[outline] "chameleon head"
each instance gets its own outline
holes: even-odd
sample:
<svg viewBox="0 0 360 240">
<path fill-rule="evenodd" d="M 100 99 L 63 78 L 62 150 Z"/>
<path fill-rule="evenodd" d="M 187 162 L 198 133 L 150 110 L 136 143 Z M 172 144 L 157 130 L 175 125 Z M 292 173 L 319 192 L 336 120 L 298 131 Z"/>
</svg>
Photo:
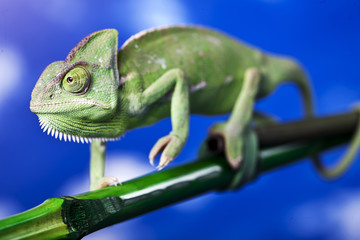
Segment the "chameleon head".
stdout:
<svg viewBox="0 0 360 240">
<path fill-rule="evenodd" d="M 122 113 L 121 101 L 118 95 L 119 78 L 117 67 L 117 30 L 108 29 L 91 34 L 83 39 L 77 46 L 71 50 L 65 61 L 54 62 L 47 67 L 41 75 L 32 92 L 30 106 L 31 111 L 37 114 L 42 127 L 54 136 L 65 140 L 90 141 L 94 139 L 105 141 L 115 139 L 124 133 L 125 126 L 122 126 L 124 115 Z"/>
</svg>

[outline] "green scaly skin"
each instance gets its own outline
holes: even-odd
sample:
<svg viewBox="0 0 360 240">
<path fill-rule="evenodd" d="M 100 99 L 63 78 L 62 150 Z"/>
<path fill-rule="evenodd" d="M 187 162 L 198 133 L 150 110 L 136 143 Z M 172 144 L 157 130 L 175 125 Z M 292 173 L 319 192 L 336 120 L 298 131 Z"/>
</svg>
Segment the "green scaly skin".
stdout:
<svg viewBox="0 0 360 240">
<path fill-rule="evenodd" d="M 188 136 L 190 114 L 214 115 L 232 112 L 230 119 L 225 123 L 220 123 L 211 128 L 210 134 L 224 136 L 226 157 L 233 168 L 238 168 L 242 159 L 242 132 L 251 119 L 254 101 L 269 94 L 283 81 L 294 81 L 301 90 L 308 115 L 312 114 L 311 94 L 306 76 L 296 62 L 290 59 L 266 55 L 256 49 L 248 47 L 229 37 L 208 29 L 196 27 L 166 27 L 141 32 L 131 37 L 117 52 L 117 43 L 118 31 L 111 29 L 99 31 L 86 37 L 70 52 L 65 61 L 54 62 L 47 67 L 40 77 L 32 93 L 29 109 L 38 115 L 41 127 L 50 134 L 68 141 L 87 142 L 97 140 L 92 144 L 91 175 L 91 190 L 111 184 L 108 179 L 104 179 L 105 141 L 118 139 L 127 130 L 152 124 L 171 115 L 172 129 L 170 134 L 160 139 L 150 152 L 150 162 L 153 163 L 154 157 L 162 152 L 158 169 L 165 167 L 179 154 L 185 143 Z"/>
</svg>

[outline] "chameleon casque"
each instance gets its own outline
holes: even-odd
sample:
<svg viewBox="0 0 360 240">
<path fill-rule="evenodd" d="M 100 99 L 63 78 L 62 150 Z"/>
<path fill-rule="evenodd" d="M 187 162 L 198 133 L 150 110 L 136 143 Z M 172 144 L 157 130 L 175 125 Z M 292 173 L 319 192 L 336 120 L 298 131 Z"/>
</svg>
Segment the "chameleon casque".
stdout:
<svg viewBox="0 0 360 240">
<path fill-rule="evenodd" d="M 230 165 L 235 169 L 239 167 L 242 159 L 242 142 L 241 137 L 243 130 L 251 120 L 254 101 L 271 93 L 281 82 L 292 81 L 298 86 L 302 94 L 308 117 L 312 114 L 311 92 L 306 76 L 299 65 L 294 60 L 263 54 L 260 50 L 249 47 L 225 35 L 215 31 L 198 27 L 177 26 L 173 27 L 157 28 L 141 32 L 128 39 L 118 51 L 118 32 L 112 28 L 93 33 L 86 37 L 72 49 L 64 61 L 58 61 L 50 64 L 41 75 L 32 93 L 30 105 L 31 111 L 37 114 L 42 128 L 55 137 L 66 141 L 91 142 L 91 190 L 110 185 L 113 180 L 104 176 L 105 149 L 107 141 L 116 140 L 128 130 L 151 124 L 170 116 L 173 130 L 166 136 L 159 139 L 150 152 L 149 157 L 152 164 L 156 155 L 161 154 L 158 169 L 165 167 L 180 153 L 188 137 L 190 114 L 216 115 L 232 112 L 228 122 L 215 124 L 210 130 L 210 134 L 223 136 L 225 144 L 225 155 Z"/>
</svg>

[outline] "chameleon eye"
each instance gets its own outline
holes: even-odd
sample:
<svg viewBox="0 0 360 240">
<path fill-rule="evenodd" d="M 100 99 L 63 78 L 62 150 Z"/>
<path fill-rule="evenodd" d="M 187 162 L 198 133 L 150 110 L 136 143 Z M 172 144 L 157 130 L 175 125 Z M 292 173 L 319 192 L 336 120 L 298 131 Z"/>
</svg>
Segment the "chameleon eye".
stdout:
<svg viewBox="0 0 360 240">
<path fill-rule="evenodd" d="M 91 76 L 87 69 L 84 67 L 80 66 L 74 68 L 68 72 L 65 76 L 62 81 L 62 87 L 67 91 L 71 93 L 77 94 L 81 94 L 85 93 L 88 89 L 90 85 L 91 80 Z"/>
<path fill-rule="evenodd" d="M 73 78 L 69 76 L 69 77 L 66 78 L 67 83 L 71 84 L 73 80 Z"/>
</svg>

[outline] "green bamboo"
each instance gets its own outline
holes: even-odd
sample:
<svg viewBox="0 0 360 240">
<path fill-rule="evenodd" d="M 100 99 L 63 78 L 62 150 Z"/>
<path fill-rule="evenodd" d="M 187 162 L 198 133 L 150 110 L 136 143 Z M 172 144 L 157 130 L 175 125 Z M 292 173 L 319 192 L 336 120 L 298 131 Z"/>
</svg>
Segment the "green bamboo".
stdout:
<svg viewBox="0 0 360 240">
<path fill-rule="evenodd" d="M 93 232 L 106 227 L 166 206 L 210 191 L 225 190 L 231 183 L 235 173 L 228 165 L 225 159 L 220 155 L 197 160 L 177 167 L 171 168 L 128 181 L 118 186 L 114 186 L 74 196 L 48 199 L 42 204 L 27 211 L 0 221 L 0 239 L 78 239 Z M 314 140 L 299 142 L 294 138 L 286 145 L 274 146 L 268 141 L 266 145 L 260 136 L 265 130 L 257 129 L 261 150 L 259 159 L 260 163 L 259 174 L 284 166 L 306 157 L 344 143 L 350 139 L 351 135 L 349 129 L 330 135 L 326 132 L 325 137 L 318 137 Z M 285 126 L 293 132 L 292 136 L 296 134 L 298 128 L 304 121 L 276 126 L 272 126 L 273 130 L 277 126 L 279 131 Z M 273 137 L 279 142 L 286 142 L 280 133 Z M 337 123 L 341 125 L 346 117 L 342 117 Z M 304 129 L 298 133 L 304 138 Z M 305 125 L 311 126 L 312 121 L 307 121 Z M 291 124 L 298 127 L 296 128 L 288 128 Z M 307 131 L 310 138 L 312 131 Z"/>
</svg>

